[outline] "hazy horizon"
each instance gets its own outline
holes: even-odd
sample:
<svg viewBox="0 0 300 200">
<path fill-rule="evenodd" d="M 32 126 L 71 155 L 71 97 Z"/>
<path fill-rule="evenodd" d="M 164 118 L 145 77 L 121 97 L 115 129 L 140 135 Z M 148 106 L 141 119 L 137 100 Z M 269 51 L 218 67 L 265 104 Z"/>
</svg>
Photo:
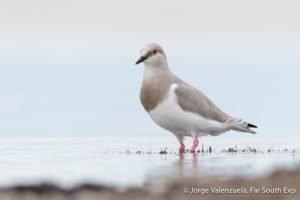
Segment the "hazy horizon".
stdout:
<svg viewBox="0 0 300 200">
<path fill-rule="evenodd" d="M 300 108 L 299 80 L 300 66 L 300 2 L 292 0 L 284 1 L 219 1 L 144 1 L 132 0 L 124 2 L 114 1 L 53 1 L 49 2 L 31 1 L 12 1 L 0 2 L 0 137 L 28 137 L 125 136 L 160 136 L 165 137 L 168 133 L 153 123 L 141 106 L 139 100 L 139 91 L 144 67 L 133 65 L 139 56 L 139 51 L 142 45 L 149 42 L 158 42 L 166 52 L 171 70 L 183 79 L 203 92 L 223 110 L 230 115 L 237 117 L 258 125 L 258 134 L 254 136 L 243 133 L 226 133 L 222 136 L 212 139 L 217 141 L 234 139 L 245 140 L 273 140 L 290 139 L 291 141 L 300 139 L 300 126 L 299 122 Z"/>
</svg>

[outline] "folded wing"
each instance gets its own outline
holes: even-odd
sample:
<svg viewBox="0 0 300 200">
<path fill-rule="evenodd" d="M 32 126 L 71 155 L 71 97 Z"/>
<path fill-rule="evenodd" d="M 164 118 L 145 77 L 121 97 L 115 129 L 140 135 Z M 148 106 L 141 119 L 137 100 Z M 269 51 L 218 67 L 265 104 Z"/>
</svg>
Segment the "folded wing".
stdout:
<svg viewBox="0 0 300 200">
<path fill-rule="evenodd" d="M 229 116 L 220 109 L 207 97 L 201 92 L 198 90 L 187 84 L 183 83 L 178 83 L 175 91 L 177 98 L 178 103 L 183 110 L 190 112 L 195 113 L 207 119 L 215 120 L 216 121 L 221 122 L 225 122 L 228 120 Z"/>
</svg>

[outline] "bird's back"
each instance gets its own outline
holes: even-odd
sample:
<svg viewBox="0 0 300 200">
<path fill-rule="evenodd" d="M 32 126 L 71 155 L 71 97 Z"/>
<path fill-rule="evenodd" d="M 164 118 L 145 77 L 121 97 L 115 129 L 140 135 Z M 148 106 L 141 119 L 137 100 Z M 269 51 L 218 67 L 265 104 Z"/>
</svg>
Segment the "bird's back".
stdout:
<svg viewBox="0 0 300 200">
<path fill-rule="evenodd" d="M 183 110 L 190 112 L 195 113 L 207 119 L 213 120 L 224 123 L 229 117 L 228 115 L 219 108 L 205 95 L 201 92 L 195 88 L 186 83 L 182 83 L 178 85 L 176 92 L 177 98 L 178 103 Z"/>
<path fill-rule="evenodd" d="M 219 122 L 224 122 L 228 119 L 228 115 L 220 109 L 206 96 L 201 92 L 187 83 L 182 80 L 170 71 L 162 71 L 159 75 L 143 80 L 143 82 L 140 93 L 140 99 L 143 106 L 148 112 L 152 110 L 160 103 L 164 100 L 169 91 L 172 84 L 177 84 L 176 94 L 178 103 L 183 110 L 197 114 L 205 118 L 218 121 Z"/>
</svg>

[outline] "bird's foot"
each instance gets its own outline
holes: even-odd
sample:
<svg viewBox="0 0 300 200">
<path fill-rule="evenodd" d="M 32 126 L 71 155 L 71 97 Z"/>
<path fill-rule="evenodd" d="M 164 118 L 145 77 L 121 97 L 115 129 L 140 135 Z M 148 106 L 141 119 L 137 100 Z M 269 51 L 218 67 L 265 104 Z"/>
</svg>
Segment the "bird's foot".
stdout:
<svg viewBox="0 0 300 200">
<path fill-rule="evenodd" d="M 195 151 L 199 143 L 199 142 L 198 138 L 195 138 L 195 139 L 192 146 L 190 150 L 190 153 L 195 153 Z"/>
<path fill-rule="evenodd" d="M 183 142 L 180 142 L 180 146 L 179 151 L 180 154 L 185 153 L 185 146 Z"/>
<path fill-rule="evenodd" d="M 185 153 L 185 149 L 179 149 L 179 153 L 181 154 Z"/>
</svg>

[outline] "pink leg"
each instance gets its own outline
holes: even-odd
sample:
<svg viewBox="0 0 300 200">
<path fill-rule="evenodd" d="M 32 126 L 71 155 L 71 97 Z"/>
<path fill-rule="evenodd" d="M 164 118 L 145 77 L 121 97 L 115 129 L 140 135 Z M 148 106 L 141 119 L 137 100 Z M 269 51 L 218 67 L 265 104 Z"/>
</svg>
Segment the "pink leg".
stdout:
<svg viewBox="0 0 300 200">
<path fill-rule="evenodd" d="M 193 144 L 190 150 L 191 153 L 195 153 L 195 149 L 196 149 L 199 143 L 199 141 L 197 137 L 196 137 L 193 142 Z"/>
<path fill-rule="evenodd" d="M 185 151 L 185 146 L 183 142 L 181 140 L 180 143 L 179 153 L 184 153 Z"/>
</svg>

